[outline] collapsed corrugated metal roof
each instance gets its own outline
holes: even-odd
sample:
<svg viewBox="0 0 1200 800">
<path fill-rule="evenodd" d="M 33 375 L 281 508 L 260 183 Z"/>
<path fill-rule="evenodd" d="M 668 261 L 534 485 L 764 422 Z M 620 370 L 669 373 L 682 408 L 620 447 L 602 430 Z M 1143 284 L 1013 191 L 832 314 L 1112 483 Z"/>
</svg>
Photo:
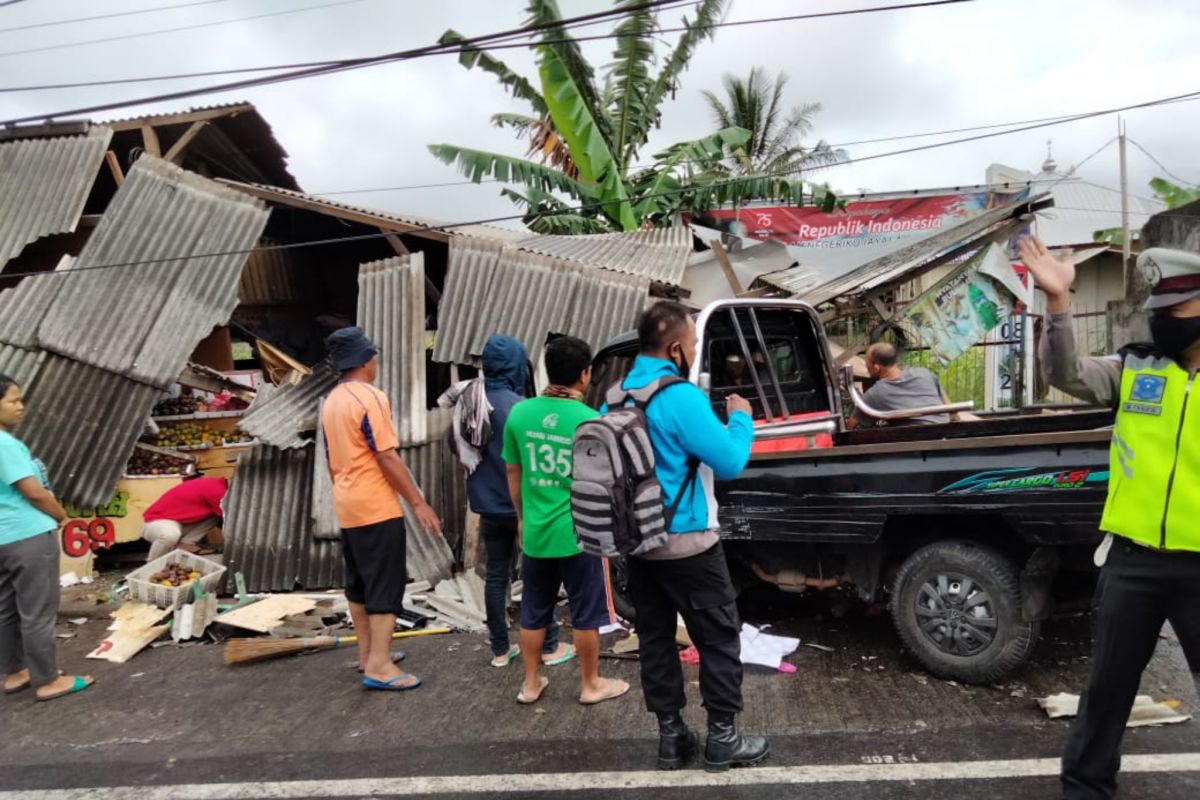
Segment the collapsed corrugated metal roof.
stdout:
<svg viewBox="0 0 1200 800">
<path fill-rule="evenodd" d="M 0 266 L 16 256 L 29 244 L 46 235 L 74 231 L 103 160 L 112 134 L 109 128 L 92 127 L 86 135 L 57 138 L 27 139 L 0 143 Z"/>
<path fill-rule="evenodd" d="M 17 433 L 32 452 L 45 462 L 55 493 L 62 498 L 83 506 L 93 506 L 107 502 L 161 391 L 118 374 L 53 354 L 47 354 L 27 395 L 26 416 Z"/>
<path fill-rule="evenodd" d="M 37 329 L 46 315 L 65 278 L 51 273 L 26 276 L 17 286 L 0 292 L 0 342 L 27 348 L 38 348 Z M 53 273 L 65 272 L 74 264 L 75 258 L 64 254 Z"/>
<path fill-rule="evenodd" d="M 441 303 L 433 357 L 435 361 L 466 363 L 479 354 L 489 334 L 506 333 L 523 342 L 536 362 L 550 332 L 578 336 L 597 348 L 614 334 L 631 328 L 648 295 L 650 279 L 583 267 L 578 264 L 471 237 L 461 237 L 451 241 L 448 273 Z"/>
<path fill-rule="evenodd" d="M 691 234 L 686 226 L 676 226 L 670 228 L 578 236 L 544 235 L 520 241 L 518 247 L 522 250 L 563 259 L 587 266 L 601 268 L 643 277 L 665 284 L 678 285 L 682 280 L 691 249 Z"/>
<path fill-rule="evenodd" d="M 1012 202 L 986 212 L 932 236 L 919 240 L 885 256 L 871 261 L 843 275 L 815 286 L 811 286 L 811 272 L 803 265 L 786 270 L 761 276 L 759 280 L 816 306 L 834 299 L 863 293 L 901 279 L 942 253 L 960 244 L 981 236 L 994 226 L 1034 209 L 1044 207 L 1047 194 Z"/>
<path fill-rule="evenodd" d="M 28 349 L 8 344 L 0 343 L 0 374 L 6 375 L 16 381 L 27 395 L 32 388 L 39 370 L 46 356 L 44 351 L 37 349 Z"/>
<path fill-rule="evenodd" d="M 400 443 L 411 444 L 424 442 L 426 437 L 425 421 L 426 389 L 425 282 L 424 255 L 420 252 L 360 265 L 358 273 L 358 296 L 357 323 L 373 343 L 381 349 L 377 385 L 389 398 L 393 413 L 393 421 Z"/>
<path fill-rule="evenodd" d="M 309 298 L 308 283 L 311 266 L 303 249 L 279 249 L 280 242 L 264 238 L 249 256 L 242 272 L 238 290 L 238 298 L 241 305 L 281 305 L 301 302 Z"/>
<path fill-rule="evenodd" d="M 144 156 L 135 163 L 72 268 L 69 291 L 60 291 L 38 327 L 40 347 L 154 386 L 167 388 L 175 381 L 197 343 L 230 317 L 237 303 L 237 287 L 244 261 L 266 224 L 269 212 L 262 203 L 156 158 Z M 112 264 L 120 267 L 87 271 L 91 267 Z"/>
<path fill-rule="evenodd" d="M 278 387 L 265 384 L 260 388 L 254 401 L 239 423 L 241 428 L 259 440 L 272 446 L 287 449 L 305 447 L 312 439 L 304 434 L 315 429 L 318 401 L 332 390 L 340 376 L 331 359 L 326 359 L 313 367 L 313 371 L 298 383 Z"/>
<path fill-rule="evenodd" d="M 242 572 L 249 591 L 283 591 L 339 588 L 344 585 L 341 545 L 334 539 L 316 536 L 312 517 L 316 447 L 310 446 L 287 450 L 264 446 L 253 447 L 241 455 L 225 501 L 226 562 L 230 573 Z M 460 536 L 465 524 L 465 486 L 457 465 L 443 441 L 405 449 L 403 455 L 418 486 L 442 518 L 447 536 Z M 412 579 L 436 582 L 451 575 L 453 559 L 446 537 L 427 534 L 408 523 L 407 528 L 408 573 Z"/>
</svg>

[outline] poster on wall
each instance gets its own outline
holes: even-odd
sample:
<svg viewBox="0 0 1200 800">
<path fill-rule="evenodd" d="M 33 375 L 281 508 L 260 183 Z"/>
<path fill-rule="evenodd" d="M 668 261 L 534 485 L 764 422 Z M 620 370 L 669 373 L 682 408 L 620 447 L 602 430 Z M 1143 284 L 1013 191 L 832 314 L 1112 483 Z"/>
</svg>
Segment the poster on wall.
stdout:
<svg viewBox="0 0 1200 800">
<path fill-rule="evenodd" d="M 902 313 L 901 322 L 931 354 L 935 360 L 944 366 L 965 353 L 991 331 L 1011 317 L 1017 302 L 1028 303 L 1028 291 L 1002 249 L 997 244 L 992 244 L 948 274 Z"/>
</svg>

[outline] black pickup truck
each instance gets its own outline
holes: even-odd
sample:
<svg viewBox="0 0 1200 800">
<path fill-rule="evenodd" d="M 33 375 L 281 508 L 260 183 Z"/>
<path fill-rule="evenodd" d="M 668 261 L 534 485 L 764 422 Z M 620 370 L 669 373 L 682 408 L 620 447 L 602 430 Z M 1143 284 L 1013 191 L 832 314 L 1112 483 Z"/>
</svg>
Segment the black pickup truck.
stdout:
<svg viewBox="0 0 1200 800">
<path fill-rule="evenodd" d="M 738 479 L 717 484 L 721 533 L 736 574 L 752 575 L 795 593 L 851 585 L 865 601 L 887 601 L 901 641 L 932 673 L 970 683 L 995 682 L 1029 657 L 1056 595 L 1071 572 L 1089 572 L 1107 485 L 1111 410 L 1082 408 L 1056 413 L 1010 413 L 945 424 L 903 424 L 894 418 L 970 407 L 970 403 L 889 415 L 867 408 L 849 369 L 836 369 L 818 312 L 800 301 L 750 299 L 715 302 L 698 315 L 698 357 L 689 378 L 710 396 L 714 409 L 723 416 L 726 396 L 738 392 L 754 406 L 756 433 L 752 460 Z M 605 346 L 594 359 L 592 402 L 598 404 L 605 389 L 624 376 L 637 352 L 636 336 L 628 333 Z M 862 414 L 893 423 L 847 431 L 844 413 L 853 403 Z M 618 599 L 629 596 L 625 570 L 614 569 Z"/>
</svg>

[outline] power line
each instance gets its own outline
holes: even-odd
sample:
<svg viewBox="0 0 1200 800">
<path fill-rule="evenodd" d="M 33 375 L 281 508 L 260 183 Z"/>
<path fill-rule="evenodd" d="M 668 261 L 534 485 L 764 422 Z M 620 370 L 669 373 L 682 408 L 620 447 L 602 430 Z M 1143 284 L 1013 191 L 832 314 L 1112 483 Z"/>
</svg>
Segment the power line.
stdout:
<svg viewBox="0 0 1200 800">
<path fill-rule="evenodd" d="M 0 33 L 12 32 L 65 25 L 70 24 L 145 14 L 155 12 L 180 9 L 197 6 L 209 5 L 229 1 L 227 0 L 197 0 L 175 5 L 161 6 L 153 8 L 113 13 L 86 17 L 52 21 L 0 28 Z"/>
<path fill-rule="evenodd" d="M 85 114 L 227 91 L 281 83 L 388 63 L 467 50 L 522 48 L 537 45 L 523 44 L 498 45 L 491 48 L 477 46 L 495 40 L 540 30 L 561 28 L 570 21 L 621 16 L 639 10 L 669 4 L 660 0 L 555 22 L 465 40 L 445 45 L 436 45 L 372 57 L 349 59 L 281 74 L 174 92 L 136 99 L 2 121 L 0 125 L 6 125 Z M 762 19 L 714 23 L 701 29 L 707 30 L 715 28 L 834 17 L 968 3 L 976 0 L 926 0 L 919 2 L 869 8 L 795 15 Z M 562 41 L 572 43 L 620 37 L 615 33 L 590 37 L 581 37 Z M 660 31 L 671 32 L 689 29 L 677 28 Z"/>
<path fill-rule="evenodd" d="M 0 57 L 6 57 L 45 52 L 81 46 L 120 41 L 167 33 L 181 32 L 262 19 L 364 2 L 364 0 L 339 0 L 338 2 L 295 8 L 232 19 L 209 22 L 123 35 L 39 47 L 5 52 L 0 52 Z"/>
<path fill-rule="evenodd" d="M 1131 138 L 1127 140 L 1136 147 L 1164 172 L 1167 176 L 1180 183 L 1186 186 L 1195 186 L 1200 185 L 1195 182 L 1189 181 L 1174 174 L 1144 147 Z"/>
<path fill-rule="evenodd" d="M 259 247 L 95 265 L 78 266 L 64 271 L 33 272 L 0 274 L 4 278 L 18 278 L 77 274 L 88 271 L 235 255 L 247 255 L 254 251 L 287 250 L 384 238 L 396 234 L 392 232 L 379 232 L 305 242 L 284 243 Z M 462 222 L 412 226 L 400 234 L 418 234 L 424 232 L 446 232 L 456 228 L 522 220 L 529 214 L 511 214 Z M 871 155 L 843 163 L 851 163 L 922 151 L 964 142 L 1006 135 L 1020 131 L 998 131 L 972 137 Z M 1071 120 L 1088 118 L 1142 108 L 1168 104 L 1186 97 L 1200 97 L 1200 90 L 1191 93 L 1078 115 Z M 556 213 L 598 210 L 614 204 L 610 199 L 562 209 Z M 693 186 L 641 195 L 638 200 L 679 195 L 694 191 Z M 741 183 L 745 178 L 734 178 L 727 181 L 715 183 L 703 188 L 710 189 Z M 1064 124 L 1065 120 L 1029 126 L 1021 130 Z M 757 177 L 785 177 L 795 171 L 786 170 Z"/>
</svg>

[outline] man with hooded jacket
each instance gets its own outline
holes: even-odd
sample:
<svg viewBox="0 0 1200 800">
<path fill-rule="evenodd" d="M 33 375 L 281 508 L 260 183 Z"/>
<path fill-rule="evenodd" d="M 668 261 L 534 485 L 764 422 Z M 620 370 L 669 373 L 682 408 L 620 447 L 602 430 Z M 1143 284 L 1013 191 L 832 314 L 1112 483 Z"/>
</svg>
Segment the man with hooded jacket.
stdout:
<svg viewBox="0 0 1200 800">
<path fill-rule="evenodd" d="M 1072 261 L 1054 258 L 1036 236 L 1021 241 L 1021 258 L 1047 296 L 1046 328 L 1041 347 L 1043 369 L 1050 384 L 1090 402 L 1115 405 L 1108 493 L 1100 528 L 1107 534 L 1094 559 L 1102 568 L 1096 592 L 1093 648 L 1089 681 L 1063 755 L 1061 780 L 1066 800 L 1109 798 L 1116 794 L 1120 744 L 1143 671 L 1152 656 L 1164 621 L 1170 621 L 1195 676 L 1200 673 L 1200 508 L 1200 384 L 1200 253 L 1195 245 L 1200 230 L 1200 203 L 1153 217 L 1142 232 L 1145 248 L 1138 258 L 1138 269 L 1156 283 L 1146 304 L 1153 345 L 1126 347 L 1118 357 L 1078 357 L 1071 325 L 1070 288 L 1076 275 Z M 1162 217 L 1191 217 L 1191 246 L 1169 241 L 1158 247 Z M 1187 229 L 1187 222 L 1169 228 Z"/>
<path fill-rule="evenodd" d="M 485 606 L 494 667 L 505 667 L 519 656 L 519 647 L 510 646 L 506 614 L 508 587 L 517 551 L 518 528 L 517 517 L 509 491 L 505 464 L 501 457 L 503 431 L 511 409 L 524 398 L 528 373 L 528 355 L 525 346 L 513 337 L 503 334 L 494 334 L 487 340 L 482 354 L 483 378 L 489 417 L 490 436 L 483 446 L 478 464 L 466 479 L 470 509 L 480 516 L 480 534 L 486 548 L 487 574 L 485 585 Z M 557 621 L 552 619 L 546 631 L 542 660 L 548 664 L 557 664 L 571 659 L 574 650 L 568 645 L 559 645 Z"/>
</svg>

